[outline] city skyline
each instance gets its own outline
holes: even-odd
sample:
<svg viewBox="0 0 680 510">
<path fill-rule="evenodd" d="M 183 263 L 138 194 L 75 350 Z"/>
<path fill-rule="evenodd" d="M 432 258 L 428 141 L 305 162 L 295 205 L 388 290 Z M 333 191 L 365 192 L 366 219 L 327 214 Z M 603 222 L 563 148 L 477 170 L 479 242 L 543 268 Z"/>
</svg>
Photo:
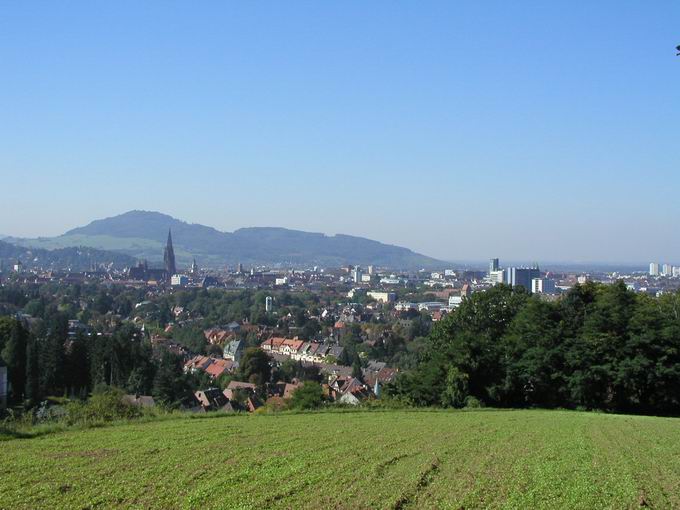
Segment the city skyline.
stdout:
<svg viewBox="0 0 680 510">
<path fill-rule="evenodd" d="M 677 174 L 680 59 L 675 56 L 680 5 L 665 1 L 654 8 L 609 2 L 581 6 L 563 2 L 527 7 L 498 2 L 482 5 L 452 5 L 441 1 L 415 6 L 349 3 L 340 6 L 308 4 L 206 5 L 200 10 L 158 3 L 97 5 L 76 2 L 65 6 L 20 4 L 6 5 L 0 23 L 4 77 L 0 85 L 0 165 L 5 189 L 5 214 L 0 215 L 0 234 L 23 237 L 49 236 L 133 209 L 153 210 L 229 232 L 248 226 L 275 226 L 314 232 L 350 234 L 393 244 L 445 260 L 484 260 L 496 253 L 507 260 L 636 263 L 675 258 L 680 251 L 680 239 L 668 228 L 680 215 L 676 192 L 680 179 Z"/>
</svg>

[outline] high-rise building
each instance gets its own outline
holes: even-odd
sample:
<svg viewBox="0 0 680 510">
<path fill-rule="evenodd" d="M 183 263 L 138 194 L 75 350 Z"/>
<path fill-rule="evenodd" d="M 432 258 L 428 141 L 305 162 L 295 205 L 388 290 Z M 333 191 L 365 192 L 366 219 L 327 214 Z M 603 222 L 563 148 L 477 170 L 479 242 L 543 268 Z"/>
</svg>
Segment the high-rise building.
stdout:
<svg viewBox="0 0 680 510">
<path fill-rule="evenodd" d="M 672 266 L 669 264 L 663 264 L 662 269 L 662 274 L 665 276 L 672 276 Z"/>
<path fill-rule="evenodd" d="M 267 296 L 265 299 L 265 310 L 267 313 L 271 313 L 273 310 L 273 299 L 271 296 Z"/>
<path fill-rule="evenodd" d="M 649 266 L 649 275 L 652 276 L 658 276 L 659 274 L 659 264 L 656 262 L 651 262 Z"/>
<path fill-rule="evenodd" d="M 489 264 L 489 270 L 488 272 L 490 276 L 491 274 L 492 273 L 497 272 L 499 269 L 499 259 L 497 258 L 491 258 Z"/>
<path fill-rule="evenodd" d="M 538 267 L 528 268 L 522 268 L 513 267 L 505 269 L 505 283 L 514 286 L 523 286 L 527 291 L 531 291 L 532 287 L 532 280 L 535 278 L 540 278 L 540 271 Z"/>
<path fill-rule="evenodd" d="M 680 267 L 678 266 L 674 266 L 672 269 L 672 276 L 675 277 L 680 277 Z"/>
<path fill-rule="evenodd" d="M 174 251 L 172 241 L 171 232 L 169 228 L 167 242 L 164 253 L 164 264 L 166 272 L 169 278 L 177 273 Z"/>
<path fill-rule="evenodd" d="M 551 279 L 547 278 L 533 278 L 532 281 L 532 285 L 531 289 L 532 293 L 541 294 L 555 294 L 556 288 L 555 281 Z"/>
</svg>

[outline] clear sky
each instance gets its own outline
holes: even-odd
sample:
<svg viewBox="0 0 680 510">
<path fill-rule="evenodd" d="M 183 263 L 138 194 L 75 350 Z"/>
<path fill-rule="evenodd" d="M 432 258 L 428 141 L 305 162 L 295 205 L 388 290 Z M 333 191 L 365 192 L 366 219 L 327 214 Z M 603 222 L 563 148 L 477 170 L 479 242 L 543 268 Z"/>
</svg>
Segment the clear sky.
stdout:
<svg viewBox="0 0 680 510">
<path fill-rule="evenodd" d="M 680 61 L 673 48 L 680 43 L 680 1 L 504 1 L 493 2 L 348 2 L 138 2 L 2 2 L 0 15 L 0 234 L 23 236 L 54 235 L 96 219 L 135 209 L 156 210 L 227 231 L 246 226 L 275 226 L 365 236 L 450 260 L 496 257 L 534 261 L 680 261 Z"/>
</svg>

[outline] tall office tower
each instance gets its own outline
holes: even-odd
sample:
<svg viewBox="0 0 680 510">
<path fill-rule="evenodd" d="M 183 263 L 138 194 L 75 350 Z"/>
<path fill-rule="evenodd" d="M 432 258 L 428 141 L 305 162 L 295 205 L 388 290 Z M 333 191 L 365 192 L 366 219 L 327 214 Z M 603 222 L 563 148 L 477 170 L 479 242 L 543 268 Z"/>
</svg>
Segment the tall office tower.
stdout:
<svg viewBox="0 0 680 510">
<path fill-rule="evenodd" d="M 528 268 L 522 268 L 512 267 L 505 270 L 505 280 L 506 284 L 514 286 L 523 286 L 527 291 L 531 292 L 532 288 L 532 280 L 535 278 L 540 278 L 540 270 L 538 267 Z"/>
<path fill-rule="evenodd" d="M 497 258 L 491 258 L 489 264 L 489 275 L 491 275 L 491 273 L 497 272 L 499 269 L 499 259 Z"/>
<path fill-rule="evenodd" d="M 649 275 L 652 276 L 658 276 L 659 274 L 659 264 L 655 262 L 651 262 L 649 266 Z"/>
<path fill-rule="evenodd" d="M 168 234 L 167 242 L 164 253 L 164 264 L 168 279 L 177 272 L 174 251 L 172 241 L 171 233 L 170 228 Z"/>
<path fill-rule="evenodd" d="M 669 264 L 663 264 L 662 269 L 662 274 L 665 276 L 672 276 L 672 266 Z"/>
</svg>

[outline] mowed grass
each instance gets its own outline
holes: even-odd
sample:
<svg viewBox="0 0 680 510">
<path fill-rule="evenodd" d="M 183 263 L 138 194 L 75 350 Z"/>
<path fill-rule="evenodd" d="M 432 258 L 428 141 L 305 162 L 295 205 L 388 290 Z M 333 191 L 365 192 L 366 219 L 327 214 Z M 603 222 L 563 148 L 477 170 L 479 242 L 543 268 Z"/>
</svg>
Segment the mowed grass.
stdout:
<svg viewBox="0 0 680 510">
<path fill-rule="evenodd" d="M 401 411 L 234 416 L 223 416 L 198 419 L 185 418 L 58 433 L 29 439 L 15 439 L 0 443 L 0 508 L 349 508 L 584 508 L 680 508 L 680 419 L 552 411 L 483 411 L 431 412 Z"/>
</svg>

